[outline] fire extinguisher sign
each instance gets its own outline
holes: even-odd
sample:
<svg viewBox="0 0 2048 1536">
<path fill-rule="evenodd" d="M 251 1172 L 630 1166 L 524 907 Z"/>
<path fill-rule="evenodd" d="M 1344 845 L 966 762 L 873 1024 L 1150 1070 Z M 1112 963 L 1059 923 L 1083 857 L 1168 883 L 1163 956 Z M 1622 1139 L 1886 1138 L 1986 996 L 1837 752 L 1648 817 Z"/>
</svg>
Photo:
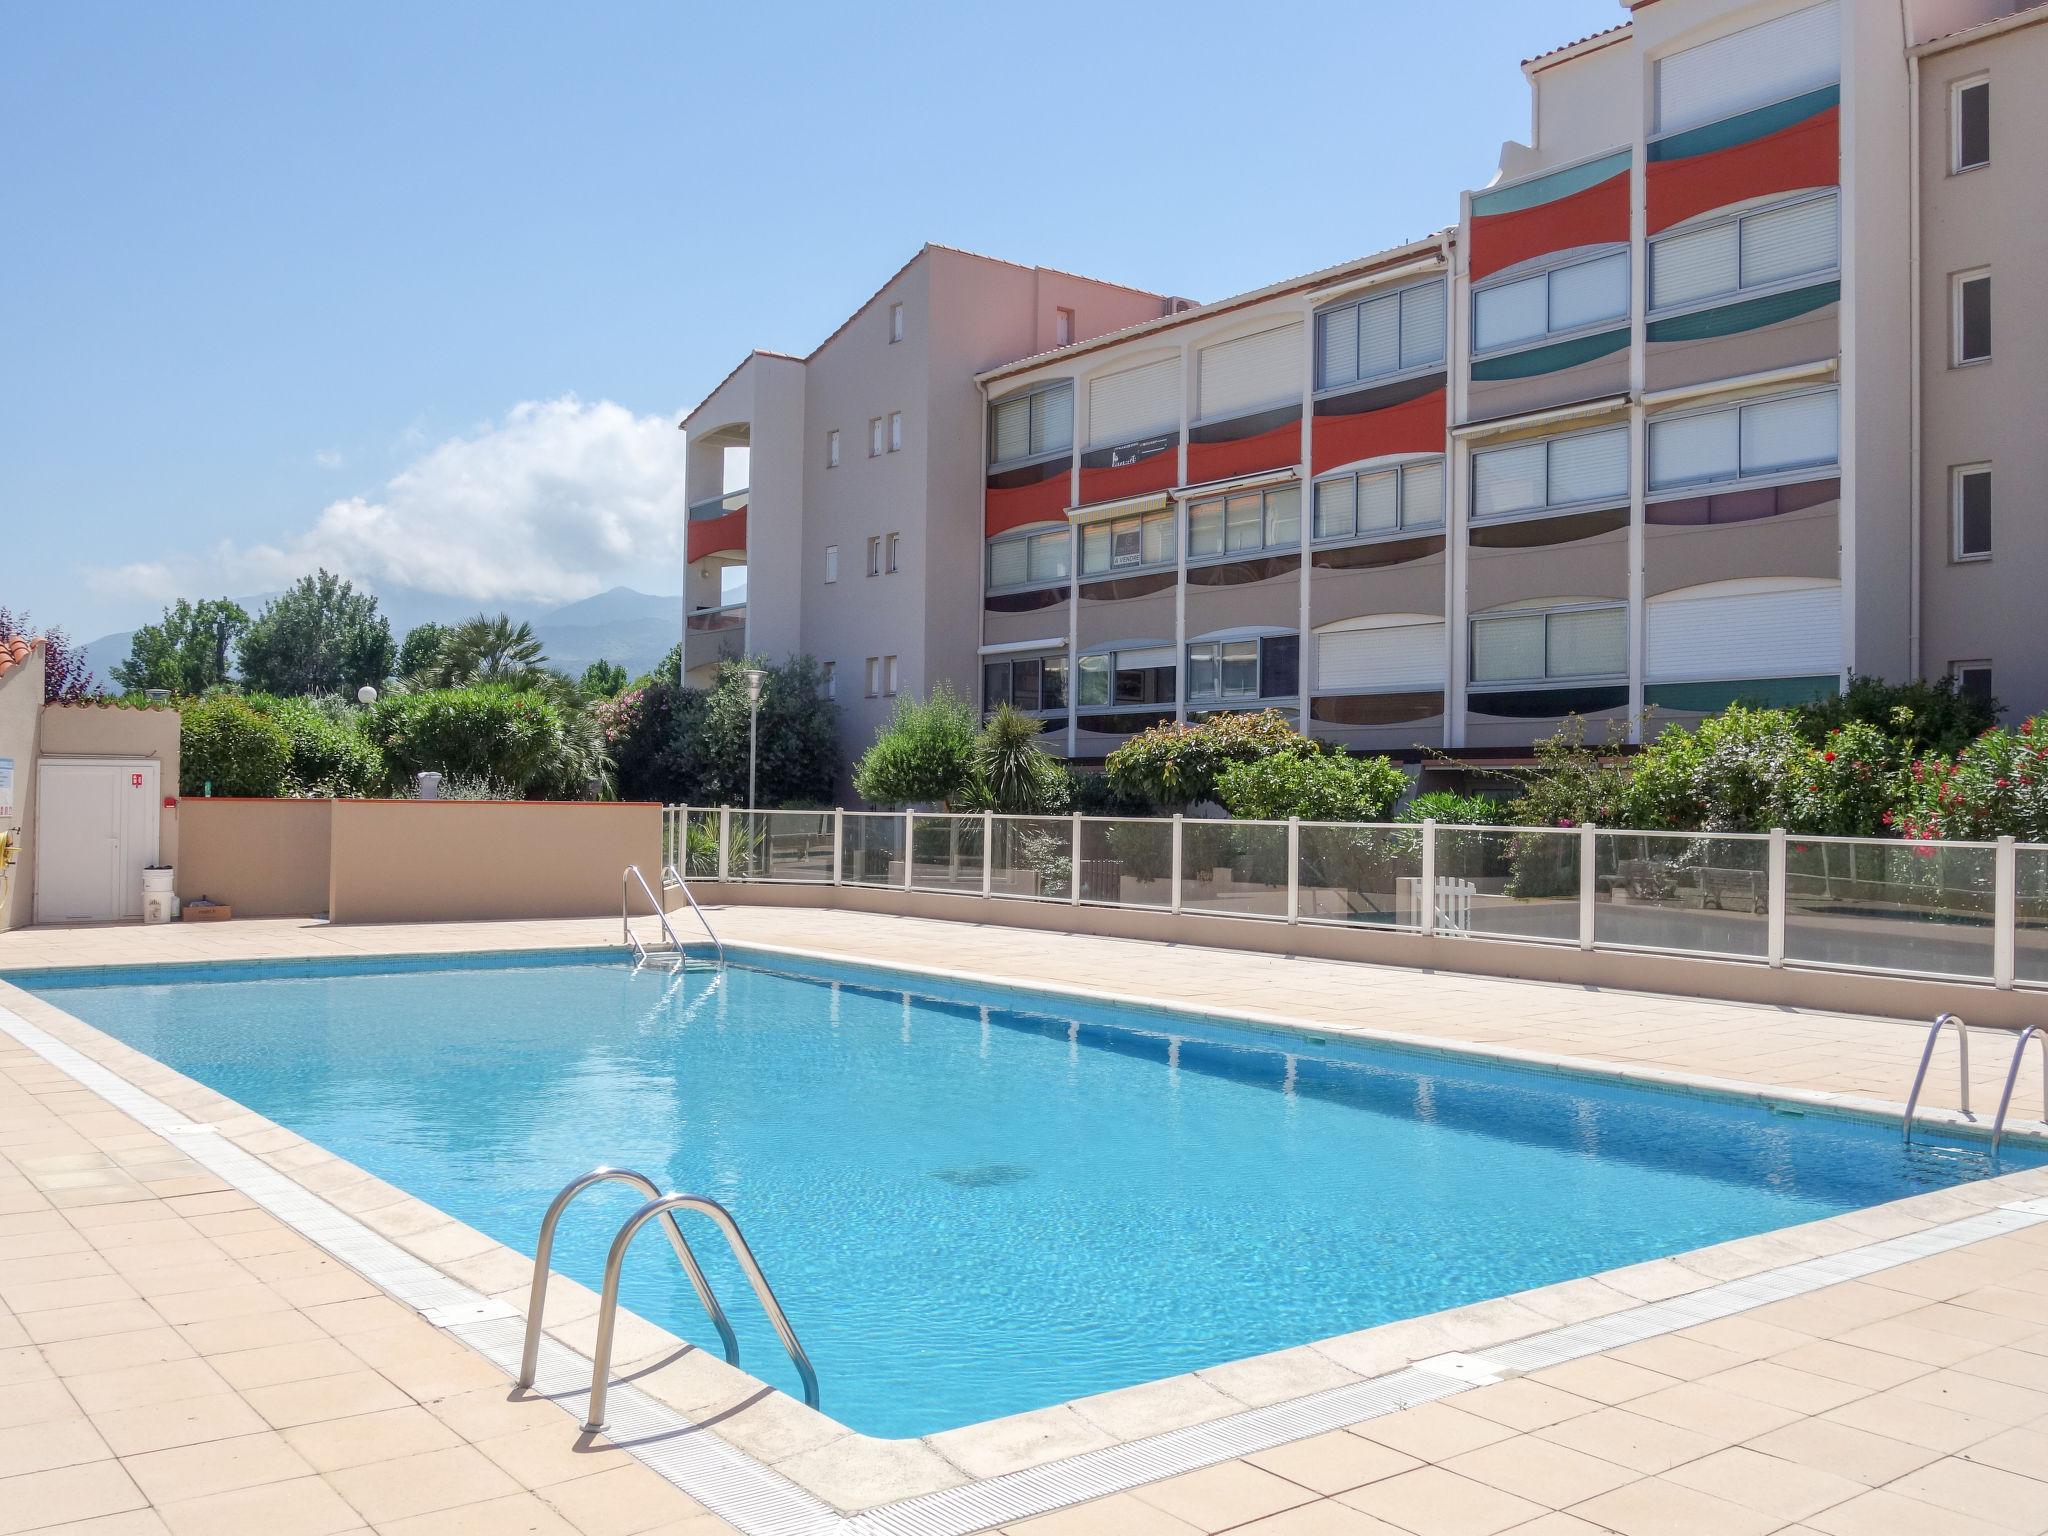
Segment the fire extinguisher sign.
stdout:
<svg viewBox="0 0 2048 1536">
<path fill-rule="evenodd" d="M 131 787 L 140 789 L 144 783 L 144 775 L 139 772 L 131 773 Z"/>
</svg>

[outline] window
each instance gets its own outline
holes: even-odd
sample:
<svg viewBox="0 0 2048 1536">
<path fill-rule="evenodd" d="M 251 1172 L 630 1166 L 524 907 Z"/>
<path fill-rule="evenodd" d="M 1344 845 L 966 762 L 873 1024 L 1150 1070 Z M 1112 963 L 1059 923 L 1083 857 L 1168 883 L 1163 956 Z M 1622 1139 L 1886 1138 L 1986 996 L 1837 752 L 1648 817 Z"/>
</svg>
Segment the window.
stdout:
<svg viewBox="0 0 2048 1536">
<path fill-rule="evenodd" d="M 882 542 L 880 536 L 870 536 L 867 541 L 867 554 L 866 575 L 872 578 L 882 573 L 881 552 Z"/>
<path fill-rule="evenodd" d="M 898 690 L 898 658 L 892 654 L 882 657 L 883 667 L 883 692 L 885 696 L 894 696 Z"/>
<path fill-rule="evenodd" d="M 1073 434 L 1074 396 L 1072 382 L 1065 381 L 995 403 L 990 410 L 990 464 L 1002 464 L 1071 449 Z"/>
<path fill-rule="evenodd" d="M 1204 422 L 1232 419 L 1300 400 L 1302 392 L 1301 367 L 1302 323 L 1297 320 L 1254 334 L 1236 337 L 1201 348 L 1195 358 L 1197 417 Z"/>
<path fill-rule="evenodd" d="M 865 697 L 872 698 L 879 696 L 880 658 L 870 656 L 865 661 Z"/>
<path fill-rule="evenodd" d="M 888 419 L 888 451 L 893 453 L 901 450 L 903 445 L 903 420 L 901 412 L 892 412 Z"/>
<path fill-rule="evenodd" d="M 1980 659 L 1950 662 L 1950 675 L 1956 680 L 1960 692 L 1965 696 L 1986 705 L 1994 703 L 1991 661 Z"/>
<path fill-rule="evenodd" d="M 1349 386 L 1370 379 L 1442 363 L 1445 356 L 1446 309 L 1445 283 L 1439 278 L 1390 293 L 1381 294 L 1320 312 L 1316 318 L 1316 386 L 1318 390 Z"/>
<path fill-rule="evenodd" d="M 1535 515 L 1588 505 L 1628 500 L 1628 428 L 1618 427 L 1512 444 L 1473 454 L 1472 517 L 1477 520 Z"/>
<path fill-rule="evenodd" d="M 1176 519 L 1171 509 L 1081 525 L 1081 573 L 1085 578 L 1118 570 L 1173 565 L 1177 558 Z"/>
<path fill-rule="evenodd" d="M 1070 308 L 1055 308 L 1055 345 L 1063 347 L 1072 343 L 1075 339 L 1075 311 Z"/>
<path fill-rule="evenodd" d="M 990 541 L 988 548 L 987 585 L 990 590 L 1007 587 L 1064 583 L 1069 576 L 1069 533 L 1065 528 L 1033 534 L 1003 536 Z"/>
<path fill-rule="evenodd" d="M 1437 458 L 1384 469 L 1328 477 L 1315 483 L 1314 535 L 1317 540 L 1368 538 L 1443 526 L 1445 515 L 1444 460 Z"/>
<path fill-rule="evenodd" d="M 1181 412 L 1182 370 L 1179 357 L 1169 357 L 1092 379 L 1088 393 L 1088 441 L 1091 447 L 1116 447 L 1154 436 L 1177 433 Z"/>
<path fill-rule="evenodd" d="M 822 663 L 821 688 L 823 696 L 828 699 L 836 699 L 836 663 L 828 660 Z"/>
<path fill-rule="evenodd" d="M 1991 278 L 1988 272 L 1960 274 L 1954 278 L 1953 317 L 1954 344 L 1953 363 L 1958 366 L 1989 360 L 1992 354 L 1991 325 Z"/>
<path fill-rule="evenodd" d="M 1082 708 L 1158 704 L 1172 705 L 1175 701 L 1175 668 L 1172 648 L 1148 648 L 1081 656 L 1076 663 L 1076 704 Z"/>
<path fill-rule="evenodd" d="M 899 572 L 900 533 L 891 532 L 887 535 L 886 548 L 886 571 L 890 573 Z"/>
<path fill-rule="evenodd" d="M 1991 153 L 1990 82 L 1982 77 L 1954 84 L 1951 94 L 1952 145 L 1952 170 L 1958 173 L 1988 165 Z"/>
<path fill-rule="evenodd" d="M 1471 625 L 1471 679 L 1474 684 L 1537 683 L 1626 676 L 1627 616 L 1626 603 L 1532 611 L 1521 610 L 1473 618 Z"/>
<path fill-rule="evenodd" d="M 1832 192 L 1657 238 L 1650 246 L 1650 308 L 1656 311 L 1778 286 L 1838 269 L 1840 241 L 1837 196 Z"/>
<path fill-rule="evenodd" d="M 1784 474 L 1835 465 L 1838 458 L 1839 423 L 1836 390 L 1828 389 L 1652 420 L 1649 426 L 1649 489 L 1653 492 Z"/>
<path fill-rule="evenodd" d="M 1253 491 L 1191 503 L 1187 509 L 1188 531 L 1188 554 L 1191 559 L 1255 554 L 1263 550 L 1286 549 L 1299 546 L 1301 527 L 1301 493 L 1299 485 L 1285 485 L 1262 491 Z"/>
<path fill-rule="evenodd" d="M 884 451 L 884 425 L 883 418 L 871 418 L 869 432 L 869 457 L 879 457 Z"/>
<path fill-rule="evenodd" d="M 824 579 L 827 584 L 837 583 L 838 578 L 838 546 L 832 545 L 826 547 L 824 560 L 825 572 Z"/>
<path fill-rule="evenodd" d="M 904 338 L 904 311 L 901 302 L 890 305 L 889 316 L 889 340 L 891 344 L 900 343 Z"/>
<path fill-rule="evenodd" d="M 1291 634 L 1234 640 L 1199 642 L 1187 646 L 1189 703 L 1295 697 L 1298 693 L 1299 637 Z"/>
<path fill-rule="evenodd" d="M 1627 318 L 1629 306 L 1628 255 L 1618 251 L 1473 291 L 1474 354 L 1532 343 L 1549 336 L 1581 330 L 1594 324 Z"/>
<path fill-rule="evenodd" d="M 988 660 L 984 665 L 984 709 L 991 712 L 1003 703 L 1022 711 L 1065 710 L 1067 703 L 1067 659 L 1063 656 Z"/>
<path fill-rule="evenodd" d="M 1989 558 L 1992 552 L 1992 532 L 1991 515 L 1992 475 L 1989 465 L 1960 466 L 1952 471 L 1953 547 L 1955 560 L 1975 560 Z"/>
<path fill-rule="evenodd" d="M 1658 59 L 1654 67 L 1655 114 L 1654 133 L 1663 135 L 1719 121 L 1749 110 L 1807 93 L 1838 81 L 1842 43 L 1836 0 L 1829 0 Z"/>
<path fill-rule="evenodd" d="M 827 467 L 838 467 L 840 460 L 840 442 L 841 434 L 836 428 L 827 432 Z"/>
</svg>

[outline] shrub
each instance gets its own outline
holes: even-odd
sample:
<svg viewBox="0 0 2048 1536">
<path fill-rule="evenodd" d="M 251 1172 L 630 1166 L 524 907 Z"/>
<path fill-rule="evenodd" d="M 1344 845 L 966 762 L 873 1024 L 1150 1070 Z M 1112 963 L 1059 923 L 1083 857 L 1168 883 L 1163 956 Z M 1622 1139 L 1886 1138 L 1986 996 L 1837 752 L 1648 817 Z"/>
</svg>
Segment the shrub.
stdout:
<svg viewBox="0 0 2048 1536">
<path fill-rule="evenodd" d="M 942 682 L 923 701 L 908 695 L 898 698 L 891 718 L 853 769 L 853 787 L 866 801 L 880 805 L 951 804 L 970 795 L 974 785 L 976 724 L 972 708 Z"/>
<path fill-rule="evenodd" d="M 1855 676 L 1840 697 L 1831 697 L 1800 706 L 1795 712 L 1804 734 L 1815 747 L 1823 747 L 1830 732 L 1856 724 L 1870 725 L 1895 742 L 1900 755 L 1940 754 L 1954 756 L 1996 725 L 2000 706 L 1994 701 L 1979 700 L 1963 692 L 1953 676 L 1891 685 L 1876 677 Z"/>
<path fill-rule="evenodd" d="M 1672 724 L 1640 754 L 1628 779 L 1619 824 L 1638 828 L 1740 832 L 1789 825 L 1793 819 L 1795 790 L 1813 781 L 1808 769 L 1814 754 L 1792 710 L 1748 708 L 1739 704 L 1689 730 Z"/>
<path fill-rule="evenodd" d="M 1483 826 L 1504 824 L 1510 810 L 1504 803 L 1488 797 L 1441 790 L 1417 794 L 1401 810 L 1397 818 L 1405 823 L 1432 820 L 1441 824 Z"/>
<path fill-rule="evenodd" d="M 1520 825 L 1569 827 L 1592 821 L 1607 825 L 1624 825 L 1624 808 L 1629 786 L 1629 772 L 1620 760 L 1618 743 L 1611 740 L 1600 750 L 1589 746 L 1585 739 L 1586 721 L 1574 714 L 1552 736 L 1534 745 L 1536 764 L 1532 769 L 1510 771 L 1510 775 L 1520 786 L 1520 793 L 1505 809 L 1507 822 Z"/>
<path fill-rule="evenodd" d="M 249 701 L 252 707 L 282 728 L 291 742 L 283 792 L 290 795 L 359 797 L 379 793 L 386 779 L 382 753 L 363 735 L 361 714 L 352 706 L 330 696 L 312 699 L 254 696 Z"/>
<path fill-rule="evenodd" d="M 973 781 L 966 796 L 975 807 L 1013 814 L 1055 814 L 1065 810 L 1069 799 L 1066 768 L 1040 745 L 1045 723 L 1006 704 L 999 707 L 978 733 L 970 750 Z"/>
<path fill-rule="evenodd" d="M 1250 761 L 1274 753 L 1316 753 L 1318 745 L 1299 733 L 1278 710 L 1256 713 L 1216 715 L 1198 724 L 1161 724 L 1136 735 L 1107 755 L 1104 774 L 1117 795 L 1159 806 L 1184 806 L 1215 798 L 1217 778 L 1232 763 Z"/>
<path fill-rule="evenodd" d="M 682 689 L 676 681 L 676 652 L 666 662 L 610 699 L 593 703 L 584 713 L 592 721 L 613 764 L 621 798 L 702 805 L 745 805 L 748 783 L 749 714 L 743 673 L 751 665 L 766 671 L 758 719 L 757 798 L 761 806 L 829 803 L 839 774 L 836 706 L 824 696 L 822 672 L 814 660 L 802 655 L 773 666 L 758 658 L 723 661 L 709 690 Z"/>
<path fill-rule="evenodd" d="M 2048 840 L 2048 717 L 2032 717 L 2013 730 L 1998 728 L 1984 734 L 1952 759 L 1937 757 L 1915 760 L 1901 778 L 1901 804 L 1893 819 L 1894 830 L 1907 838 L 1985 840 L 2009 835 L 2028 842 Z"/>
<path fill-rule="evenodd" d="M 1902 748 L 1900 742 L 1872 723 L 1854 721 L 1830 731 L 1818 747 L 1809 749 L 1803 772 L 1793 777 L 1785 825 L 1792 831 L 1812 835 L 1868 837 L 1884 837 L 1896 818 L 1895 810 L 1901 791 Z"/>
<path fill-rule="evenodd" d="M 270 798 L 285 794 L 293 742 L 285 727 L 233 694 L 216 694 L 187 703 L 181 710 L 180 793 L 191 796 L 208 794 Z"/>
<path fill-rule="evenodd" d="M 1234 817 L 1274 821 L 1291 817 L 1320 822 L 1380 821 L 1411 785 L 1407 775 L 1387 757 L 1353 758 L 1340 752 L 1318 753 L 1283 751 L 1227 765 L 1217 779 L 1217 796 Z"/>
<path fill-rule="evenodd" d="M 552 704 L 534 692 L 497 684 L 386 695 L 366 710 L 366 735 L 384 755 L 387 788 L 397 789 L 410 782 L 416 773 L 429 770 L 496 780 L 524 796 L 558 779 L 570 745 L 562 716 Z"/>
</svg>

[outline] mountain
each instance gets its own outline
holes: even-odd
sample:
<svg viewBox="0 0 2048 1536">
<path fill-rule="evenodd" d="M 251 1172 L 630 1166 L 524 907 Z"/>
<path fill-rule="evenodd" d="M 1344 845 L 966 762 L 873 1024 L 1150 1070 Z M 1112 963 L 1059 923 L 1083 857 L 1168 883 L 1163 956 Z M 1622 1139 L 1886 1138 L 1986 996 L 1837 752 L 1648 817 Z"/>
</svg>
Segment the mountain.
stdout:
<svg viewBox="0 0 2048 1536">
<path fill-rule="evenodd" d="M 620 663 L 634 676 L 653 669 L 680 637 L 680 599 L 673 595 L 648 594 L 621 585 L 591 597 L 559 605 L 483 604 L 403 588 L 379 595 L 379 605 L 399 639 L 413 626 L 426 621 L 453 623 L 476 613 L 506 611 L 515 622 L 529 622 L 546 650 L 549 664 L 575 677 L 599 658 Z M 88 664 L 102 685 L 112 687 L 111 669 L 129 657 L 133 630 L 102 636 L 83 647 Z M 274 593 L 238 601 L 254 615 Z"/>
</svg>

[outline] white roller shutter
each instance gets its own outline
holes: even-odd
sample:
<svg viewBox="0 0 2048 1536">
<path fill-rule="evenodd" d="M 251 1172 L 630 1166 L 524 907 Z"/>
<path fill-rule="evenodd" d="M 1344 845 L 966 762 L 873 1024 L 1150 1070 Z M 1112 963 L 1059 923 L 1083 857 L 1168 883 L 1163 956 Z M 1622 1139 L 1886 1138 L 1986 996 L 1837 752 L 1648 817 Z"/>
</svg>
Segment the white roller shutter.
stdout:
<svg viewBox="0 0 2048 1536">
<path fill-rule="evenodd" d="M 1223 419 L 1299 399 L 1302 393 L 1302 323 L 1295 321 L 1277 328 L 1205 347 L 1198 354 L 1198 415 L 1205 420 Z"/>
<path fill-rule="evenodd" d="M 1741 282 L 1744 287 L 1756 287 L 1834 268 L 1839 264 L 1839 238 L 1836 199 L 1831 196 L 1751 215 L 1740 222 L 1740 252 Z"/>
<path fill-rule="evenodd" d="M 1601 499 L 1626 499 L 1629 493 L 1628 474 L 1628 428 L 1620 427 L 1607 430 L 1558 438 L 1549 443 L 1547 504 L 1562 505 Z"/>
<path fill-rule="evenodd" d="M 1669 56 L 1656 63 L 1656 134 L 1666 134 L 1714 122 L 1833 83 L 1839 79 L 1840 27 L 1836 0 L 1816 5 Z"/>
<path fill-rule="evenodd" d="M 1352 629 L 1334 628 L 1317 633 L 1315 691 L 1358 689 L 1441 689 L 1446 683 L 1445 627 L 1440 620 Z"/>
<path fill-rule="evenodd" d="M 1176 430 L 1180 419 L 1180 360 L 1175 356 L 1094 379 L 1089 386 L 1088 440 L 1091 447 L 1113 446 Z"/>
<path fill-rule="evenodd" d="M 1841 587 L 1835 582 L 1760 588 L 1753 580 L 1694 587 L 1649 600 L 1646 609 L 1646 676 L 1650 682 L 1829 675 L 1839 672 L 1843 664 Z"/>
<path fill-rule="evenodd" d="M 1177 659 L 1175 648 L 1171 646 L 1137 649 L 1121 649 L 1115 653 L 1115 665 L 1120 670 L 1146 669 L 1175 666 Z"/>
<path fill-rule="evenodd" d="M 1735 292 L 1740 285 L 1739 228 L 1733 221 L 1695 232 L 1660 237 L 1651 244 L 1650 305 L 1655 309 Z"/>
</svg>

